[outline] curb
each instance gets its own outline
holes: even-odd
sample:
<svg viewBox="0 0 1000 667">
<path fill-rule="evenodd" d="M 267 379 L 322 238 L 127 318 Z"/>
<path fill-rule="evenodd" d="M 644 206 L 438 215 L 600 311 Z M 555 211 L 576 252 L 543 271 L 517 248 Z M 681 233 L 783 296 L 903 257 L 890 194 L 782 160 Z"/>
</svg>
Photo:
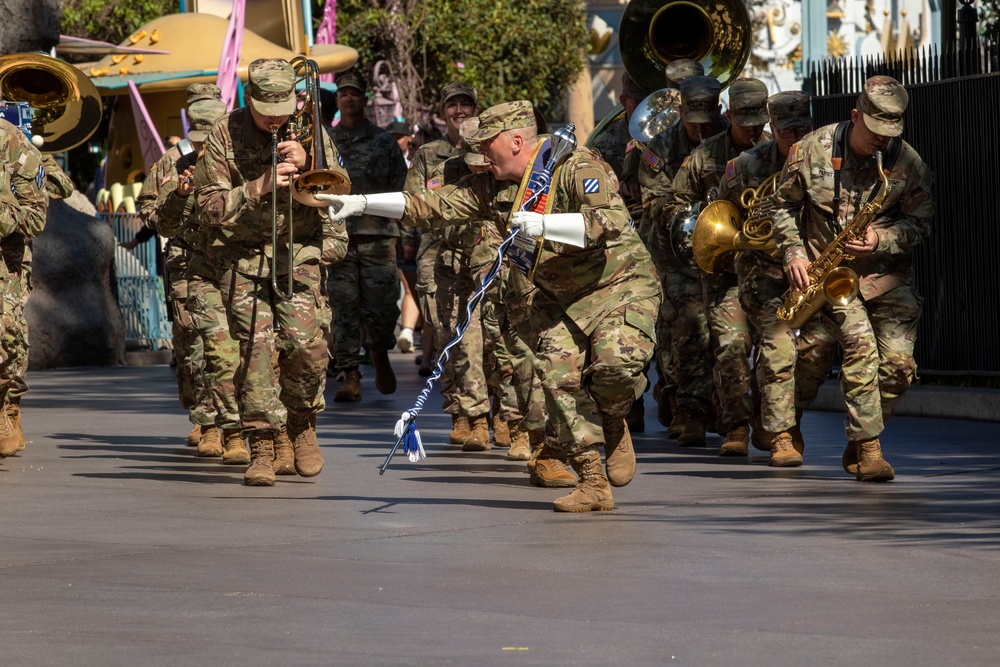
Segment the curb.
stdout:
<svg viewBox="0 0 1000 667">
<path fill-rule="evenodd" d="M 900 400 L 893 414 L 904 416 L 914 416 L 1000 422 L 1000 389 L 913 385 Z M 844 412 L 845 408 L 839 380 L 829 380 L 822 385 L 814 402 L 809 406 L 810 410 L 837 412 Z"/>
</svg>

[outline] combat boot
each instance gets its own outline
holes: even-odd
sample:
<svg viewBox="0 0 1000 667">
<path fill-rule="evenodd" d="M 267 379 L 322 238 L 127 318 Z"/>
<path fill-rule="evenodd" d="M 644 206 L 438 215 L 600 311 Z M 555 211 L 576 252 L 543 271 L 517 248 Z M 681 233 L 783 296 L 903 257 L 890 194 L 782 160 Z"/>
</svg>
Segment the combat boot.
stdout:
<svg viewBox="0 0 1000 667">
<path fill-rule="evenodd" d="M 634 401 L 626 418 L 626 422 L 630 432 L 643 433 L 645 429 L 644 424 L 645 412 L 643 398 L 641 394 L 638 399 Z"/>
<path fill-rule="evenodd" d="M 462 448 L 463 451 L 488 451 L 491 447 L 489 433 L 489 422 L 487 413 L 470 419 L 470 435 L 463 441 Z"/>
<path fill-rule="evenodd" d="M 747 456 L 750 438 L 750 428 L 748 424 L 741 424 L 727 429 L 726 439 L 720 449 L 719 455 L 724 457 L 741 456 Z"/>
<path fill-rule="evenodd" d="M 528 433 L 519 429 L 520 420 L 514 420 L 506 424 L 511 435 L 511 445 L 506 457 L 507 460 L 524 461 L 530 460 L 532 453 Z"/>
<path fill-rule="evenodd" d="M 653 393 L 657 403 L 657 418 L 660 424 L 669 428 L 673 417 L 675 397 L 674 399 L 674 392 L 668 390 L 659 383 L 654 386 Z"/>
<path fill-rule="evenodd" d="M 636 460 L 628 423 L 624 418 L 603 417 L 603 431 L 605 442 L 605 451 L 607 478 L 611 485 L 617 487 L 625 486 L 633 479 L 636 468 Z"/>
<path fill-rule="evenodd" d="M 0 458 L 2 458 L 14 455 L 19 450 L 19 440 L 17 434 L 14 430 L 9 416 L 5 408 L 0 413 Z"/>
<path fill-rule="evenodd" d="M 554 511 L 567 512 L 611 511 L 614 507 L 614 503 L 609 482 L 602 467 L 600 454 L 595 447 L 576 454 L 569 461 L 580 477 L 580 481 L 572 492 L 566 496 L 556 499 L 553 504 Z"/>
<path fill-rule="evenodd" d="M 273 434 L 266 431 L 253 431 L 248 434 L 251 462 L 244 475 L 244 484 L 250 486 L 274 486 L 275 478 L 272 466 L 273 456 Z"/>
<path fill-rule="evenodd" d="M 681 431 L 677 438 L 678 444 L 682 447 L 704 447 L 706 444 L 706 435 L 705 418 L 702 414 L 687 410 L 681 411 L 686 417 Z"/>
<path fill-rule="evenodd" d="M 542 452 L 545 441 L 545 435 L 543 430 L 529 430 L 527 432 L 529 445 L 531 452 L 527 465 L 529 471 L 533 470 L 537 460 Z"/>
<path fill-rule="evenodd" d="M 201 438 L 198 443 L 196 455 L 200 457 L 215 457 L 222 456 L 223 451 L 220 428 L 213 426 L 206 426 L 201 428 L 202 432 Z"/>
<path fill-rule="evenodd" d="M 751 420 L 751 442 L 754 448 L 760 451 L 771 451 L 771 444 L 775 434 L 764 429 L 759 415 L 755 415 Z"/>
<path fill-rule="evenodd" d="M 376 387 L 380 393 L 385 395 L 392 394 L 396 391 L 397 382 L 386 350 L 371 350 L 369 357 L 376 374 L 375 383 Z"/>
<path fill-rule="evenodd" d="M 346 370 L 344 380 L 341 386 L 334 395 L 334 402 L 357 402 L 361 400 L 361 373 L 357 368 Z"/>
<path fill-rule="evenodd" d="M 858 472 L 858 464 L 859 462 L 857 441 L 849 441 L 842 456 L 842 464 L 843 468 L 848 474 L 856 476 Z"/>
<path fill-rule="evenodd" d="M 856 477 L 857 481 L 880 482 L 894 480 L 894 471 L 890 464 L 883 459 L 879 439 L 875 438 L 857 442 L 858 467 Z"/>
<path fill-rule="evenodd" d="M 471 435 L 470 425 L 467 417 L 463 415 L 452 414 L 453 425 L 449 437 L 449 441 L 453 444 L 463 444 L 467 438 Z"/>
<path fill-rule="evenodd" d="M 274 457 L 272 466 L 276 475 L 297 475 L 295 467 L 295 459 L 293 446 L 288 434 L 286 427 L 282 427 L 275 438 L 274 445 Z"/>
<path fill-rule="evenodd" d="M 529 483 L 535 486 L 550 488 L 562 488 L 575 487 L 579 482 L 577 475 L 561 460 L 555 456 L 551 449 L 546 445 L 539 449 L 538 453 L 533 455 L 533 459 L 529 464 Z"/>
<path fill-rule="evenodd" d="M 223 452 L 222 457 L 224 465 L 235 465 L 240 464 L 245 465 L 250 463 L 250 457 L 240 431 L 237 429 L 225 429 L 223 432 Z"/>
<path fill-rule="evenodd" d="M 512 442 L 512 433 L 508 424 L 496 410 L 492 416 L 493 435 L 493 445 L 499 448 L 507 448 L 511 446 Z"/>
<path fill-rule="evenodd" d="M 789 433 L 792 438 L 793 446 L 800 455 L 804 455 L 804 439 L 800 427 L 803 411 L 796 409 L 796 420 L 794 426 L 789 431 Z"/>
<path fill-rule="evenodd" d="M 795 450 L 791 436 L 786 430 L 775 435 L 772 442 L 770 465 L 776 467 L 790 467 L 801 466 L 803 463 L 802 455 Z"/>
<path fill-rule="evenodd" d="M 202 431 L 201 426 L 195 425 L 191 430 L 187 436 L 187 440 L 186 444 L 190 447 L 197 447 L 200 440 Z"/>
<path fill-rule="evenodd" d="M 25 441 L 21 424 L 19 402 L 11 402 L 7 404 L 6 409 L 8 415 L 10 419 L 11 425 L 18 438 L 19 444 L 17 452 L 25 449 Z"/>
<path fill-rule="evenodd" d="M 316 476 L 321 472 L 324 461 L 318 443 L 317 435 L 315 429 L 315 415 L 310 411 L 294 410 L 288 409 L 287 436 L 292 442 L 295 471 L 301 476 L 306 477 Z"/>
</svg>

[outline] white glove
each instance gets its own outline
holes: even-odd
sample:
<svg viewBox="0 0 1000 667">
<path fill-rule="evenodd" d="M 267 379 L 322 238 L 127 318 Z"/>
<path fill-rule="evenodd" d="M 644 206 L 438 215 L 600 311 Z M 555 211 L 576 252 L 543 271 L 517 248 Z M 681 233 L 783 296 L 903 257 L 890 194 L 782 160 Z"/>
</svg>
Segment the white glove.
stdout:
<svg viewBox="0 0 1000 667">
<path fill-rule="evenodd" d="M 522 233 L 531 238 L 536 238 L 544 235 L 544 215 L 529 211 L 515 211 L 511 217 L 511 228 L 520 228 Z"/>
<path fill-rule="evenodd" d="M 511 228 L 521 228 L 523 234 L 531 238 L 536 238 L 540 236 L 547 240 L 582 248 L 586 246 L 586 224 L 582 213 L 558 213 L 545 215 L 527 211 L 518 211 L 513 213 L 511 220 Z"/>
<path fill-rule="evenodd" d="M 332 218 L 335 222 L 339 222 L 350 216 L 365 214 L 399 219 L 404 216 L 406 201 L 402 192 L 362 195 L 338 195 L 320 194 L 316 195 L 317 199 L 331 202 L 335 209 L 339 204 L 340 209 Z"/>
<path fill-rule="evenodd" d="M 347 195 L 325 194 L 316 194 L 316 199 L 329 202 L 330 204 L 329 209 L 331 213 L 331 219 L 335 222 L 343 222 L 346 218 L 364 213 L 367 205 L 366 199 L 364 195 Z"/>
</svg>

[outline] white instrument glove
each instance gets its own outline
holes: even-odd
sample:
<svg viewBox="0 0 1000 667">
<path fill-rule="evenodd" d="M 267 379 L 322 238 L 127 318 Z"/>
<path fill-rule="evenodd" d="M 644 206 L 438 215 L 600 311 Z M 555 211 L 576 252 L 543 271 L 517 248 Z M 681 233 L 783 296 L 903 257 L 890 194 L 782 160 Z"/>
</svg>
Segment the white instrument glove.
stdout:
<svg viewBox="0 0 1000 667">
<path fill-rule="evenodd" d="M 349 217 L 364 214 L 400 219 L 404 214 L 406 201 L 402 192 L 362 195 L 341 195 L 317 194 L 316 199 L 330 202 L 332 208 L 339 209 L 331 219 L 336 222 L 342 221 Z"/>
<path fill-rule="evenodd" d="M 525 235 L 532 238 L 542 237 L 547 240 L 582 248 L 586 246 L 586 224 L 582 213 L 558 213 L 545 215 L 527 211 L 517 211 L 512 214 L 511 223 L 512 228 L 520 228 Z"/>
<path fill-rule="evenodd" d="M 366 197 L 361 195 L 316 194 L 315 199 L 329 202 L 329 210 L 331 214 L 331 219 L 335 222 L 343 222 L 346 218 L 364 213 L 367 206 Z"/>
</svg>

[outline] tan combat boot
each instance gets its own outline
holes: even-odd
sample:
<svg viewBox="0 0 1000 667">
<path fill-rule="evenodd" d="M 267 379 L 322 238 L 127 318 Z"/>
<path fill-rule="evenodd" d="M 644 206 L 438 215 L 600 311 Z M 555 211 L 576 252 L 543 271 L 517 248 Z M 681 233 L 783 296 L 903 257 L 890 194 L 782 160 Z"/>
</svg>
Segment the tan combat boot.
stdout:
<svg viewBox="0 0 1000 667">
<path fill-rule="evenodd" d="M 201 426 L 195 425 L 191 430 L 187 436 L 186 444 L 190 447 L 197 447 L 199 442 L 201 438 L 202 431 Z"/>
<path fill-rule="evenodd" d="M 529 471 L 533 470 L 537 460 L 541 453 L 545 442 L 545 436 L 544 431 L 540 430 L 527 430 L 529 445 L 531 452 L 527 465 Z"/>
<path fill-rule="evenodd" d="M 858 471 L 858 465 L 859 461 L 858 450 L 858 443 L 855 441 L 849 441 L 842 456 L 842 464 L 843 468 L 848 474 L 857 476 Z"/>
<path fill-rule="evenodd" d="M 290 410 L 288 412 L 287 434 L 292 443 L 294 454 L 294 466 L 297 473 L 304 477 L 310 477 L 318 475 L 322 469 L 324 461 L 319 446 L 315 426 L 315 414 L 309 411 Z"/>
<path fill-rule="evenodd" d="M 276 475 L 296 475 L 294 449 L 288 434 L 286 427 L 282 427 L 275 438 L 274 447 L 274 457 L 272 466 Z"/>
<path fill-rule="evenodd" d="M 527 461 L 531 459 L 532 454 L 530 442 L 528 433 L 519 428 L 520 420 L 514 420 L 506 424 L 511 435 L 511 445 L 506 457 L 507 460 L 520 461 Z"/>
<path fill-rule="evenodd" d="M 706 434 L 705 419 L 704 415 L 690 411 L 684 410 L 685 420 L 681 431 L 677 438 L 678 444 L 682 447 L 704 447 L 706 444 Z"/>
<path fill-rule="evenodd" d="M 880 482 L 891 481 L 894 477 L 894 471 L 890 464 L 883 459 L 879 439 L 876 438 L 857 442 L 858 466 L 856 477 L 858 481 Z"/>
<path fill-rule="evenodd" d="M 750 428 L 748 424 L 742 424 L 728 429 L 725 442 L 721 445 L 719 455 L 724 457 L 739 456 L 747 456 L 748 452 L 750 437 Z"/>
<path fill-rule="evenodd" d="M 796 418 L 794 426 L 789 431 L 789 433 L 792 438 L 793 446 L 800 455 L 804 455 L 804 439 L 800 427 L 803 411 L 798 409 L 796 411 Z"/>
<path fill-rule="evenodd" d="M 452 414 L 453 425 L 449 435 L 449 439 L 452 444 L 463 444 L 467 438 L 471 435 L 471 431 L 468 418 L 463 415 Z"/>
<path fill-rule="evenodd" d="M 609 483 L 602 466 L 600 454 L 596 448 L 591 448 L 574 455 L 570 460 L 573 467 L 580 476 L 580 481 L 575 490 L 566 496 L 556 499 L 553 504 L 554 511 L 567 512 L 610 511 L 615 507 Z"/>
<path fill-rule="evenodd" d="M 334 402 L 357 402 L 361 400 L 361 372 L 356 368 L 345 372 L 345 378 L 341 386 L 334 395 Z"/>
<path fill-rule="evenodd" d="M 575 487 L 579 482 L 577 475 L 561 460 L 557 458 L 551 448 L 544 444 L 539 449 L 537 453 L 533 453 L 533 458 L 529 463 L 529 483 L 535 486 L 551 488 L 560 488 Z"/>
<path fill-rule="evenodd" d="M 791 435 L 786 431 L 775 434 L 772 444 L 770 465 L 776 467 L 790 467 L 801 466 L 803 463 L 802 455 L 795 450 Z"/>
<path fill-rule="evenodd" d="M 489 436 L 489 421 L 487 413 L 470 419 L 470 434 L 463 443 L 462 448 L 463 451 L 488 451 L 491 447 Z"/>
<path fill-rule="evenodd" d="M 512 442 L 512 433 L 508 424 L 501 416 L 498 411 L 494 411 L 492 419 L 493 433 L 493 445 L 499 448 L 507 448 L 511 446 Z"/>
<path fill-rule="evenodd" d="M 0 411 L 0 458 L 3 458 L 14 455 L 19 449 L 20 442 L 17 434 L 14 429 L 6 409 Z"/>
<path fill-rule="evenodd" d="M 196 455 L 200 457 L 215 457 L 222 456 L 223 450 L 220 429 L 214 426 L 204 426 L 202 429 L 202 434 L 197 447 Z"/>
<path fill-rule="evenodd" d="M 611 485 L 617 487 L 625 486 L 633 479 L 636 468 L 636 460 L 628 423 L 624 418 L 604 417 L 603 422 L 603 431 L 605 442 L 605 450 L 607 478 Z"/>
<path fill-rule="evenodd" d="M 262 431 L 253 431 L 248 436 L 250 450 L 251 462 L 244 475 L 244 484 L 250 486 L 274 486 L 275 478 L 272 466 L 273 454 L 273 436 L 270 432 Z"/>
<path fill-rule="evenodd" d="M 19 442 L 18 451 L 21 451 L 25 449 L 25 441 L 21 424 L 19 402 L 11 402 L 7 404 L 6 410 L 11 422 L 11 425 L 18 438 Z"/>
<path fill-rule="evenodd" d="M 393 394 L 396 390 L 397 382 L 386 350 L 377 351 L 373 350 L 370 353 L 370 360 L 375 370 L 376 376 L 375 382 L 377 390 L 382 394 Z"/>
<path fill-rule="evenodd" d="M 223 429 L 223 452 L 222 457 L 224 465 L 235 465 L 240 464 L 245 465 L 250 463 L 250 456 L 239 429 Z"/>
<path fill-rule="evenodd" d="M 773 438 L 775 434 L 764 429 L 759 415 L 755 415 L 751 420 L 751 442 L 754 448 L 760 451 L 771 451 L 771 446 Z"/>
</svg>

